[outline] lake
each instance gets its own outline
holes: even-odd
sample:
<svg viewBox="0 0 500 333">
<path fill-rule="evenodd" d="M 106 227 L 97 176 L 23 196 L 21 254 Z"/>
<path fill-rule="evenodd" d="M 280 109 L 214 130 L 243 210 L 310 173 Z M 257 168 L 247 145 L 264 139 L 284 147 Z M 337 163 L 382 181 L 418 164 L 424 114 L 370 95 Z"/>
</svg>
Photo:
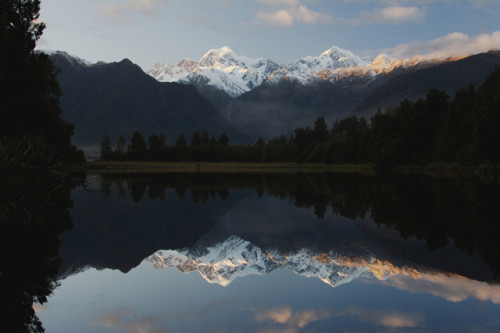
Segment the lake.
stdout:
<svg viewBox="0 0 500 333">
<path fill-rule="evenodd" d="M 14 226 L 4 238 L 21 239 L 18 245 L 3 248 L 7 267 L 2 277 L 12 291 L 6 301 L 14 304 L 11 316 L 15 309 L 26 312 L 18 319 L 49 332 L 500 332 L 500 249 L 498 245 L 498 209 L 500 202 L 500 186 L 470 179 L 440 178 L 398 175 L 379 177 L 358 174 L 336 173 L 177 173 L 159 174 L 91 174 L 82 184 L 50 192 L 49 198 L 29 205 L 30 218 L 49 221 L 50 228 L 34 227 L 30 233 Z M 34 315 L 29 312 L 29 300 L 34 300 Z M 20 303 L 20 294 L 31 296 Z M 30 282 L 18 282 L 28 275 Z"/>
</svg>

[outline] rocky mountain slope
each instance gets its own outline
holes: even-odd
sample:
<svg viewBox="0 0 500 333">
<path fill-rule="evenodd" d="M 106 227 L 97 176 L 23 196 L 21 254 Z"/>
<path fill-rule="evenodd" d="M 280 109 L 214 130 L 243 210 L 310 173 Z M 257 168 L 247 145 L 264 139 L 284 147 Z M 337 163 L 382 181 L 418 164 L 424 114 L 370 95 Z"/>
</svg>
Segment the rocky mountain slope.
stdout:
<svg viewBox="0 0 500 333">
<path fill-rule="evenodd" d="M 134 130 L 139 130 L 146 138 L 150 135 L 164 133 L 168 143 L 173 143 L 182 132 L 188 137 L 196 130 L 207 130 L 210 135 L 218 136 L 225 132 L 234 142 L 246 141 L 245 137 L 222 117 L 218 113 L 215 107 L 192 86 L 178 83 L 161 83 L 144 73 L 141 68 L 126 59 L 116 63 L 103 63 L 91 64 L 62 52 L 56 52 L 51 55 L 53 62 L 60 69 L 59 80 L 63 95 L 60 100 L 63 119 L 75 124 L 75 134 L 72 141 L 88 153 L 98 151 L 102 134 L 107 133 L 114 142 L 120 135 L 125 135 L 129 140 Z"/>
</svg>

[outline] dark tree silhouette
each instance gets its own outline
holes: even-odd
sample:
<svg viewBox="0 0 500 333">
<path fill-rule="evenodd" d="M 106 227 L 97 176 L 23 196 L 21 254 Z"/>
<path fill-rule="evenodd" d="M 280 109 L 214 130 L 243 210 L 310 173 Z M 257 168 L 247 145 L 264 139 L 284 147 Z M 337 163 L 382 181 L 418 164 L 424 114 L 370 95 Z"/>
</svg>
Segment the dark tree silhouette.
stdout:
<svg viewBox="0 0 500 333">
<path fill-rule="evenodd" d="M 113 153 L 112 148 L 111 141 L 108 135 L 105 132 L 101 141 L 100 154 L 100 159 L 105 161 L 113 159 Z"/>
<path fill-rule="evenodd" d="M 0 135 L 10 139 L 15 139 L 28 135 L 45 136 L 57 151 L 59 160 L 83 160 L 83 153 L 77 151 L 76 147 L 72 145 L 70 139 L 73 134 L 73 126 L 60 118 L 61 110 L 59 106 L 60 89 L 57 79 L 57 73 L 56 69 L 46 54 L 35 51 L 36 42 L 42 34 L 45 25 L 36 21 L 39 16 L 40 0 L 3 0 L 0 5 L 0 87 L 0 100 L 2 104 L 0 115 Z"/>
<path fill-rule="evenodd" d="M 146 142 L 143 136 L 139 131 L 135 131 L 132 137 L 130 145 L 128 147 L 127 154 L 129 159 L 135 161 L 146 161 L 148 158 L 148 151 L 147 147 Z"/>
</svg>

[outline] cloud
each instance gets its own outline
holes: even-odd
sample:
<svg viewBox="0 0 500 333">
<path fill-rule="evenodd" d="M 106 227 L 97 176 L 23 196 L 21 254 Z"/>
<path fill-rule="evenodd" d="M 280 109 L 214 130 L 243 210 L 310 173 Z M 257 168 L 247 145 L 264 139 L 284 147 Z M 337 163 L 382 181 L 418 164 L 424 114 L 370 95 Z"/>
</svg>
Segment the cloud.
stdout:
<svg viewBox="0 0 500 333">
<path fill-rule="evenodd" d="M 299 0 L 258 0 L 259 3 L 270 6 L 280 6 L 284 5 L 291 6 L 298 6 L 300 2 Z"/>
<path fill-rule="evenodd" d="M 103 18 L 120 24 L 135 24 L 139 22 L 136 17 L 139 16 L 155 16 L 161 6 L 167 5 L 172 0 L 126 0 L 128 1 L 111 4 L 101 7 L 96 8 L 97 14 Z"/>
<path fill-rule="evenodd" d="M 500 31 L 496 31 L 490 34 L 482 34 L 472 38 L 463 33 L 454 32 L 442 37 L 429 41 L 415 41 L 408 43 L 398 45 L 394 47 L 382 50 L 381 53 L 387 53 L 395 58 L 407 58 L 416 55 L 420 55 L 426 58 L 437 58 L 439 59 L 451 57 L 459 57 L 500 49 Z"/>
<path fill-rule="evenodd" d="M 103 7 L 97 8 L 97 14 L 102 18 L 116 23 L 123 24 L 135 24 L 139 22 L 131 16 L 125 13 L 125 12 L 119 5 L 110 4 Z"/>
<path fill-rule="evenodd" d="M 258 20 L 274 25 L 284 27 L 289 27 L 293 26 L 294 20 L 293 16 L 292 16 L 288 10 L 278 10 L 278 11 L 271 13 L 263 12 L 259 12 L 256 16 Z"/>
<path fill-rule="evenodd" d="M 289 331 L 294 331 L 297 329 L 303 329 L 309 324 L 336 317 L 350 316 L 358 318 L 359 321 L 369 323 L 375 326 L 381 326 L 391 328 L 413 328 L 421 326 L 426 322 L 422 314 L 418 312 L 404 312 L 392 309 L 380 310 L 365 309 L 353 307 L 341 310 L 316 309 L 299 311 L 295 311 L 289 306 L 281 306 L 283 307 L 252 309 L 251 311 L 255 313 L 255 319 L 260 322 L 268 322 L 283 325 Z"/>
<path fill-rule="evenodd" d="M 371 11 L 363 11 L 355 18 L 335 17 L 328 14 L 311 10 L 309 7 L 303 4 L 298 0 L 258 0 L 259 3 L 271 7 L 285 7 L 280 9 L 266 10 L 259 11 L 256 15 L 258 21 L 276 26 L 290 28 L 296 23 L 311 24 L 320 24 L 333 23 L 354 26 L 358 26 L 370 24 L 387 24 L 416 23 L 423 22 L 426 16 L 426 10 L 415 6 L 391 6 L 383 8 L 377 8 Z M 310 0 L 309 3 L 314 3 Z"/>
<path fill-rule="evenodd" d="M 170 332 L 167 328 L 161 327 L 162 325 L 158 323 L 162 321 L 161 317 L 150 316 L 138 317 L 136 315 L 136 310 L 131 308 L 120 308 L 103 313 L 93 320 L 93 324 L 99 326 L 103 326 L 107 328 L 113 328 L 117 329 L 121 332 L 131 332 L 166 333 Z"/>
<path fill-rule="evenodd" d="M 330 22 L 332 18 L 329 15 L 313 11 L 304 5 L 293 5 L 297 1 L 285 0 L 281 0 L 277 1 L 273 1 L 277 5 L 282 3 L 285 4 L 292 4 L 291 8 L 277 10 L 272 12 L 261 11 L 257 13 L 256 17 L 258 21 L 281 27 L 292 27 L 295 22 L 309 24 L 318 24 Z M 271 0 L 260 0 L 262 1 L 271 2 Z"/>
<path fill-rule="evenodd" d="M 261 312 L 256 314 L 255 317 L 258 321 L 264 321 L 269 320 L 282 324 L 286 323 L 292 316 L 292 308 L 288 306 L 286 307 L 276 308 Z"/>
<path fill-rule="evenodd" d="M 401 276 L 394 276 L 382 283 L 396 288 L 400 290 L 406 290 L 415 293 L 425 292 L 445 299 L 451 302 L 460 302 L 470 298 L 474 298 L 483 301 L 488 301 L 496 304 L 500 304 L 500 286 L 495 284 L 490 284 L 469 279 L 460 276 L 436 275 L 425 275 L 420 279 L 413 279 Z"/>
<path fill-rule="evenodd" d="M 423 22 L 426 16 L 426 11 L 417 7 L 391 6 L 393 7 L 377 8 L 371 11 L 362 11 L 357 18 L 349 18 L 337 17 L 333 20 L 337 23 L 341 23 L 353 26 L 359 26 L 373 24 L 377 24 L 382 25 L 386 24 L 391 25 L 406 23 L 418 23 Z"/>
<path fill-rule="evenodd" d="M 421 326 L 425 323 L 424 317 L 419 312 L 413 312 L 407 313 L 396 310 L 370 310 L 358 308 L 349 308 L 342 313 L 342 315 L 349 315 L 357 317 L 361 322 L 368 322 L 376 326 L 380 326 L 394 328 L 413 328 Z"/>
<path fill-rule="evenodd" d="M 251 311 L 255 312 L 255 319 L 260 322 L 264 322 L 269 321 L 277 324 L 281 324 L 289 327 L 290 328 L 298 328 L 302 329 L 311 323 L 327 319 L 334 316 L 334 312 L 330 310 L 319 309 L 313 310 L 295 311 L 289 306 L 283 306 L 285 307 L 280 307 L 265 309 L 254 309 Z"/>
<path fill-rule="evenodd" d="M 401 23 L 410 22 L 415 23 L 422 22 L 426 15 L 426 13 L 424 10 L 417 7 L 409 7 L 395 6 L 393 7 L 389 7 L 376 9 L 370 12 L 363 12 L 359 19 L 355 20 L 355 24 L 366 24 L 370 23 L 383 24 L 397 24 Z"/>
</svg>

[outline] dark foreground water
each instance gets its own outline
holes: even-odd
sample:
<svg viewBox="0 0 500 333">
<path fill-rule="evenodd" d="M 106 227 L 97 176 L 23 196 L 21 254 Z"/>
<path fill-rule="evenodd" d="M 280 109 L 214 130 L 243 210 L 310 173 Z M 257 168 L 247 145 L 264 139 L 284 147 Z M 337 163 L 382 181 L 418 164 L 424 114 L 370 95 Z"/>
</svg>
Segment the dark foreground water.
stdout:
<svg viewBox="0 0 500 333">
<path fill-rule="evenodd" d="M 5 273 L 2 278 L 23 275 L 43 275 L 18 288 L 32 290 L 37 281 L 42 282 L 43 290 L 35 290 L 35 316 L 24 320 L 39 320 L 47 332 L 500 332 L 500 249 L 498 239 L 500 192 L 499 186 L 464 180 L 401 176 L 385 178 L 347 174 L 176 174 L 90 175 L 84 184 L 68 192 L 72 201 L 58 209 L 61 200 L 55 200 L 48 218 L 65 220 L 66 228 L 58 228 L 58 243 L 45 234 L 26 257 L 12 254 L 16 275 Z"/>
</svg>

